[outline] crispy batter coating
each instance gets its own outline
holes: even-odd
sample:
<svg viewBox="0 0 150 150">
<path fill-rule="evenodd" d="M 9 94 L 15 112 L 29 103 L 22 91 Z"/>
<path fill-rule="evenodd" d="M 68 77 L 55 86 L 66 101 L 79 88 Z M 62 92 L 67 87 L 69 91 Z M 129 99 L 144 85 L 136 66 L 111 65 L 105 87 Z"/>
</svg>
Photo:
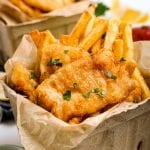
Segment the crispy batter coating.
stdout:
<svg viewBox="0 0 150 150">
<path fill-rule="evenodd" d="M 132 79 L 127 66 L 131 63 L 131 68 L 135 68 L 135 65 L 133 65 L 133 62 L 128 63 L 124 63 L 114 64 L 114 68 L 110 70 L 115 74 L 117 78 L 115 80 L 104 76 L 103 67 L 98 70 L 94 63 L 95 59 L 90 57 L 85 57 L 87 58 L 82 58 L 65 66 L 60 69 L 55 73 L 41 83 L 36 90 L 38 100 L 38 104 L 54 114 L 54 115 L 63 120 L 68 122 L 70 120 L 72 124 L 71 119 L 75 120 L 75 123 L 78 119 L 76 118 L 84 118 L 85 116 L 89 116 L 99 111 L 103 108 L 109 104 L 114 104 L 125 100 L 136 87 L 134 79 Z M 72 91 L 71 92 L 71 96 L 70 100 L 64 100 L 63 94 L 68 90 Z M 102 93 L 98 93 L 90 92 L 95 89 L 98 88 L 107 94 Z M 73 88 L 74 83 L 78 84 L 78 88 Z M 86 95 L 89 91 L 90 93 L 89 97 Z"/>
<path fill-rule="evenodd" d="M 66 66 L 65 65 L 70 63 L 83 57 L 89 56 L 89 53 L 85 52 L 84 52 L 80 49 L 76 47 L 66 46 L 59 44 L 51 44 L 50 46 L 46 47 L 45 46 L 44 52 L 41 57 L 40 68 L 41 75 L 40 79 L 40 83 L 41 82 L 47 78 L 53 73 L 57 70 L 62 66 Z M 51 65 L 49 64 L 51 60 L 53 62 L 57 60 L 58 59 L 59 59 L 59 63 L 61 63 L 61 65 Z"/>
<path fill-rule="evenodd" d="M 16 90 L 20 92 L 23 92 L 23 94 L 27 95 L 29 98 L 33 103 L 36 103 L 36 96 L 35 89 L 37 85 L 37 83 L 35 79 L 34 80 L 35 76 L 36 75 L 33 75 L 31 71 L 27 70 L 23 65 L 24 64 L 19 63 L 15 63 L 13 68 L 11 78 L 11 86 Z"/>
</svg>

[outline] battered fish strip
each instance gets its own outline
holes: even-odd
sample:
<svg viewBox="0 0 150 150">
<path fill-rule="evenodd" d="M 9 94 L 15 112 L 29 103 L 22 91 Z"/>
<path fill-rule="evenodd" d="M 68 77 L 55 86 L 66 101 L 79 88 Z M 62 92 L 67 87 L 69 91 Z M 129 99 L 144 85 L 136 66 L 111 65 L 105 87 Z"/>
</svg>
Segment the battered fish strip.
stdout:
<svg viewBox="0 0 150 150">
<path fill-rule="evenodd" d="M 115 74 L 117 78 L 115 79 L 108 78 L 104 73 L 104 70 L 98 70 L 93 62 L 94 60 L 90 58 L 82 58 L 61 68 L 57 72 L 53 74 L 47 79 L 42 82 L 36 89 L 37 99 L 38 104 L 47 110 L 51 112 L 57 117 L 67 122 L 71 119 L 77 117 L 84 118 L 85 116 L 89 116 L 99 111 L 103 108 L 109 104 L 114 104 L 122 101 L 126 99 L 130 93 L 136 86 L 135 81 L 131 78 L 131 74 L 129 73 L 128 66 L 133 67 L 133 71 L 135 66 L 131 63 L 121 63 L 117 65 L 114 69 Z M 74 89 L 73 85 L 76 82 L 78 86 Z"/>
</svg>

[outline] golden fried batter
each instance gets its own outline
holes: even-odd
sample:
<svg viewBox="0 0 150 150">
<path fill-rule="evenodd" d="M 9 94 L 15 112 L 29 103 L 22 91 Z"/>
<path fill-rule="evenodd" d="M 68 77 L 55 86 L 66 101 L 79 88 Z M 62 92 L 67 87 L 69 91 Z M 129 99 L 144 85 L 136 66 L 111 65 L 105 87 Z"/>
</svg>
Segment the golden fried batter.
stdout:
<svg viewBox="0 0 150 150">
<path fill-rule="evenodd" d="M 93 60 L 90 56 L 88 57 L 79 59 L 79 60 L 71 63 L 65 66 L 60 69 L 54 74 L 40 84 L 36 90 L 38 100 L 38 104 L 54 114 L 56 116 L 64 121 L 68 121 L 74 118 L 81 118 L 96 113 L 109 104 L 114 104 L 125 100 L 128 96 L 136 87 L 135 80 L 131 79 L 131 75 L 129 70 L 127 66 L 131 63 L 131 68 L 136 68 L 133 62 L 127 63 L 129 62 L 123 63 L 113 64 L 114 68 L 110 70 L 115 76 L 115 78 L 111 78 L 104 73 L 108 67 L 98 69 L 97 68 L 94 62 L 95 60 L 93 56 Z M 74 83 L 78 84 L 74 87 Z M 68 95 L 66 94 L 68 91 Z"/>
<path fill-rule="evenodd" d="M 23 66 L 24 65 L 20 63 L 16 63 L 13 68 L 11 78 L 11 86 L 16 90 L 20 92 L 23 92 L 23 94 L 27 95 L 32 102 L 36 103 L 36 99 L 35 88 L 37 85 L 37 83 L 35 79 L 36 76 L 34 72 L 30 71 L 29 71 Z"/>
<path fill-rule="evenodd" d="M 40 68 L 41 75 L 40 80 L 41 81 L 42 81 L 47 78 L 53 73 L 61 67 L 72 62 L 81 58 L 82 57 L 90 56 L 89 55 L 89 53 L 81 51 L 79 48 L 74 47 L 66 46 L 59 44 L 51 44 L 50 46 L 46 47 L 45 46 L 44 52 L 41 57 Z"/>
</svg>

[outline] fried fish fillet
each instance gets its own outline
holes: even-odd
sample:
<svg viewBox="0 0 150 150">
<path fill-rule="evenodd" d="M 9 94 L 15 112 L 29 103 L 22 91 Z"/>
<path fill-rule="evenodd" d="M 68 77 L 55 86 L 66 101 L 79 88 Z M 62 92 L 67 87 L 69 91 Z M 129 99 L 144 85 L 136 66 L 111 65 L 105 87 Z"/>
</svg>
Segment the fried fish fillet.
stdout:
<svg viewBox="0 0 150 150">
<path fill-rule="evenodd" d="M 11 81 L 10 86 L 14 88 L 16 90 L 20 92 L 24 92 L 22 93 L 29 97 L 30 100 L 34 103 L 36 103 L 36 97 L 35 88 L 37 87 L 37 83 L 35 79 L 35 75 L 34 72 L 30 71 L 25 68 L 23 64 L 19 63 L 15 63 L 13 68 L 11 77 Z"/>
<path fill-rule="evenodd" d="M 111 70 L 116 78 L 112 78 L 105 73 L 107 66 L 101 66 L 97 69 L 97 65 L 99 65 L 95 63 L 95 57 L 91 58 L 90 56 L 85 58 L 85 57 L 71 63 L 63 67 L 53 74 L 47 79 L 42 82 L 36 89 L 37 99 L 37 103 L 41 106 L 47 110 L 51 112 L 57 117 L 67 122 L 74 120 L 78 123 L 81 118 L 85 118 L 99 111 L 103 108 L 109 104 L 115 104 L 124 100 L 125 100 L 136 87 L 135 80 L 131 78 L 132 73 L 135 67 L 134 62 L 114 63 Z M 103 58 L 99 56 L 99 62 L 102 62 Z M 110 76 L 110 71 L 109 74 Z"/>
<path fill-rule="evenodd" d="M 50 76 L 53 73 L 61 67 L 72 62 L 81 58 L 81 57 L 85 57 L 90 55 L 90 54 L 81 50 L 80 48 L 68 46 L 65 46 L 61 44 L 59 44 L 55 43 L 57 44 L 52 44 L 44 48 L 43 52 L 41 56 L 40 65 L 40 74 L 41 72 L 40 82 L 44 80 Z"/>
</svg>

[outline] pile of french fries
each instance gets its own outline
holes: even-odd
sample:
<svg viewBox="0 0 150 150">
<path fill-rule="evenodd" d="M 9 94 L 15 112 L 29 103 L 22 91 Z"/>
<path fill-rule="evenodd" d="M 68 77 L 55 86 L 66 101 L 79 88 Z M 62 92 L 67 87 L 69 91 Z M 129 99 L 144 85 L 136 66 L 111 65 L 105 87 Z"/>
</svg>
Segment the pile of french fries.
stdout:
<svg viewBox="0 0 150 150">
<path fill-rule="evenodd" d="M 49 12 L 56 9 L 62 8 L 74 2 L 77 2 L 74 0 L 9 0 L 10 2 L 16 6 L 24 13 L 28 16 L 32 18 L 37 18 L 42 16 L 42 14 Z"/>
</svg>

